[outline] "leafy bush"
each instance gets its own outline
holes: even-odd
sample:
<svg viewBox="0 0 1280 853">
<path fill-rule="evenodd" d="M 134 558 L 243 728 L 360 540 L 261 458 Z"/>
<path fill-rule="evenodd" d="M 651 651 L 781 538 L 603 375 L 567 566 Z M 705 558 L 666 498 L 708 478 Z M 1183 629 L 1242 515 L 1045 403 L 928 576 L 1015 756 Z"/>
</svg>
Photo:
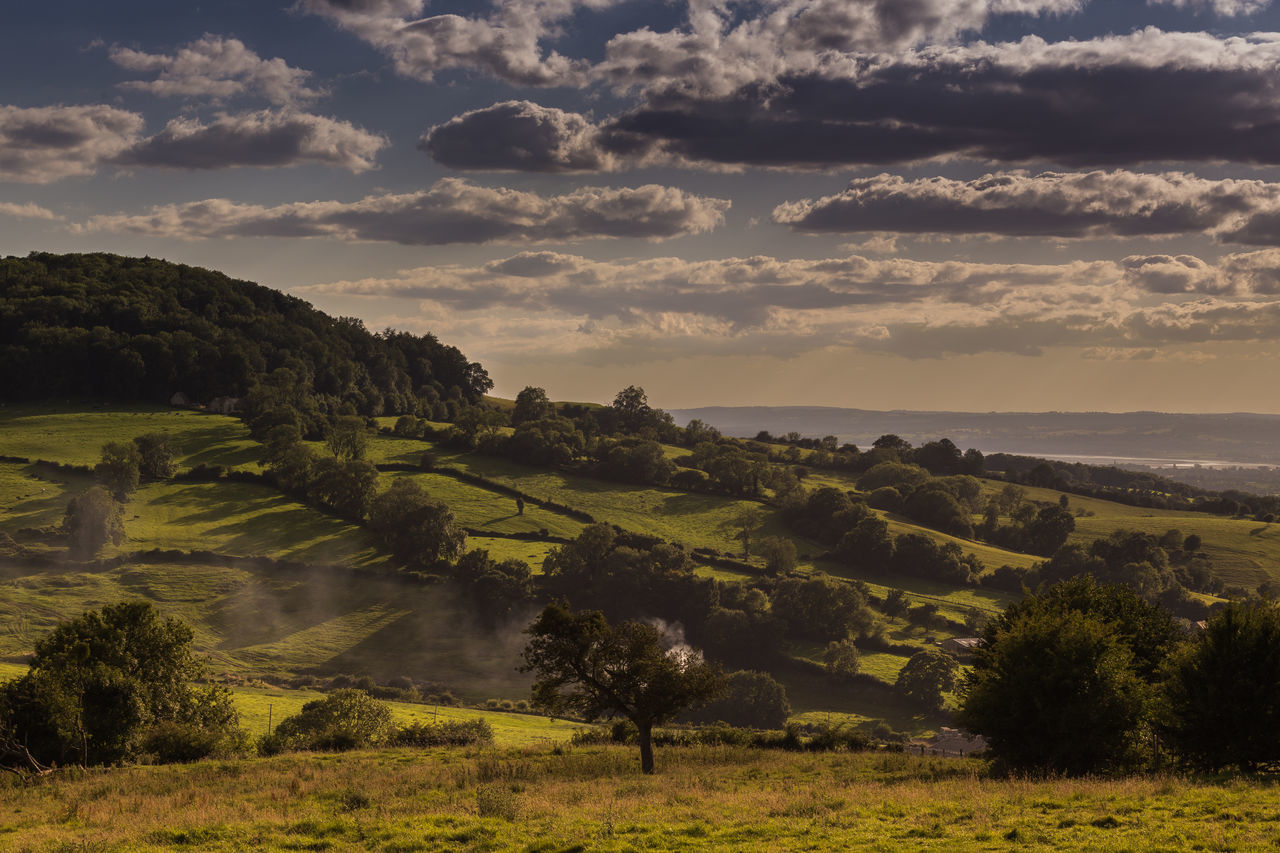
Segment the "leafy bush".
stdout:
<svg viewBox="0 0 1280 853">
<path fill-rule="evenodd" d="M 388 742 L 395 746 L 426 747 L 484 745 L 491 745 L 493 741 L 493 729 L 485 719 L 473 719 L 435 723 L 415 722 L 399 728 L 392 733 Z"/>
<path fill-rule="evenodd" d="M 272 734 L 263 739 L 259 749 L 267 754 L 285 750 L 310 750 L 341 751 L 385 743 L 391 735 L 391 708 L 384 703 L 373 698 L 365 691 L 352 688 L 340 688 L 324 698 L 306 703 L 300 713 L 283 720 Z"/>
</svg>

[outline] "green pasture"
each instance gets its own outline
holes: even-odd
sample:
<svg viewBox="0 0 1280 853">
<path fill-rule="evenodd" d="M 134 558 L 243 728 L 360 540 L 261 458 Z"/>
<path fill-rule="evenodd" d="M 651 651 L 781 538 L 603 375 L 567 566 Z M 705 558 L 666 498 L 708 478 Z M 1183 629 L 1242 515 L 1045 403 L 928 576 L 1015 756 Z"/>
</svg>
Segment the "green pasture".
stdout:
<svg viewBox="0 0 1280 853">
<path fill-rule="evenodd" d="M 258 462 L 260 447 L 248 436 L 248 430 L 238 418 L 185 409 L 134 404 L 124 407 L 105 404 L 98 406 L 32 406 L 11 404 L 0 407 L 0 454 L 79 465 L 92 465 L 100 461 L 102 444 L 109 442 L 129 442 L 136 436 L 153 432 L 169 433 L 179 451 L 178 464 L 184 468 L 204 464 L 243 467 Z"/>
<path fill-rule="evenodd" d="M 62 567 L 0 567 L 0 660 L 14 660 L 31 652 L 35 642 L 57 623 L 106 604 L 139 599 L 152 601 L 164 614 L 182 619 L 194 628 L 196 647 L 215 674 L 292 676 L 302 673 L 369 675 L 381 682 L 399 676 L 440 684 L 471 701 L 528 698 L 528 678 L 515 670 L 525 638 L 519 631 L 529 613 L 493 630 L 476 622 L 449 586 L 404 583 L 390 578 L 355 576 L 340 572 L 281 572 L 267 569 L 193 565 L 136 564 L 95 571 L 66 570 Z"/>
<path fill-rule="evenodd" d="M 1202 550 L 1211 560 L 1215 572 L 1229 585 L 1237 585 L 1252 589 L 1265 580 L 1280 580 L 1280 525 L 1264 523 L 1245 518 L 1230 518 L 1206 513 L 1138 507 L 1041 488 L 1022 486 L 1026 499 L 1044 503 L 1056 503 L 1066 493 L 1069 507 L 1076 516 L 1076 530 L 1067 541 L 1084 545 L 1122 529 L 1135 530 L 1159 536 L 1173 528 L 1185 535 L 1196 533 L 1203 539 Z M 999 481 L 983 480 L 984 493 L 990 494 L 1003 489 L 1005 484 Z"/>
<path fill-rule="evenodd" d="M 497 561 L 512 559 L 518 559 L 528 564 L 535 574 L 540 573 L 542 562 L 553 548 L 558 547 L 555 543 L 522 540 L 493 537 L 472 536 L 467 539 L 467 550 L 487 550 L 491 558 Z"/>
<path fill-rule="evenodd" d="M 396 701 L 387 701 L 398 724 L 448 722 L 483 718 L 494 731 L 495 747 L 527 747 L 568 741 L 575 731 L 585 728 L 584 724 L 527 713 L 501 712 Z M 254 736 L 266 734 L 268 723 L 277 724 L 285 717 L 299 713 L 306 702 L 325 697 L 320 691 L 263 687 L 234 687 L 231 696 L 240 717 L 240 726 Z"/>
<path fill-rule="evenodd" d="M 717 496 L 691 494 L 674 490 L 621 484 L 525 466 L 495 457 L 460 452 L 422 441 L 380 437 L 370 441 L 370 459 L 417 464 L 423 452 L 434 449 L 439 465 L 457 468 L 518 489 L 540 499 L 549 500 L 584 511 L 598 520 L 616 524 L 625 529 L 648 533 L 693 547 L 708 547 L 731 553 L 741 553 L 742 545 L 732 524 L 733 519 L 745 509 L 752 508 L 765 512 L 768 521 L 756 536 L 787 535 L 774 512 L 758 503 Z M 513 500 L 504 497 L 507 507 L 513 506 Z M 508 510 L 494 517 L 500 519 L 509 514 Z"/>
<path fill-rule="evenodd" d="M 0 462 L 0 530 L 12 535 L 25 528 L 45 528 L 60 525 L 65 514 L 68 501 L 91 485 L 93 481 L 89 476 L 46 473 L 34 465 Z"/>
<path fill-rule="evenodd" d="M 210 482 L 172 482 L 144 484 L 132 494 L 125 508 L 125 531 L 129 541 L 115 548 L 121 553 L 152 548 L 213 551 L 238 556 L 264 556 L 322 564 L 386 568 L 389 557 L 366 529 L 308 506 L 264 485 L 221 480 Z"/>
<path fill-rule="evenodd" d="M 526 502 L 523 514 L 518 514 L 516 499 L 483 487 L 469 484 L 443 474 L 431 473 L 396 473 L 382 475 L 383 487 L 389 486 L 392 480 L 405 477 L 417 483 L 433 498 L 448 504 L 460 525 L 501 533 L 535 533 L 544 529 L 553 535 L 569 538 L 577 537 L 585 525 L 581 522 Z"/>
</svg>

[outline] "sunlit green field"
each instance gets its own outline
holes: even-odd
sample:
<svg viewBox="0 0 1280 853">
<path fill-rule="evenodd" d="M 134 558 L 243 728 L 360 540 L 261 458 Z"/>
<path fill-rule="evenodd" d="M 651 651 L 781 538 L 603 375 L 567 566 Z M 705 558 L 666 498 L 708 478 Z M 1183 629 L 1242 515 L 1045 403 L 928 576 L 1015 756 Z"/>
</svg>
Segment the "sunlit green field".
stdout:
<svg viewBox="0 0 1280 853">
<path fill-rule="evenodd" d="M 535 714 L 499 712 L 394 701 L 388 701 L 396 723 L 403 724 L 415 722 L 430 723 L 477 719 L 484 719 L 493 730 L 495 745 L 501 747 L 527 747 L 568 741 L 574 732 L 586 727 L 582 724 Z M 306 702 L 322 698 L 326 695 L 317 691 L 258 687 L 237 687 L 232 690 L 233 701 L 240 716 L 240 726 L 254 736 L 265 734 L 269 724 L 276 724 L 286 717 L 298 713 Z"/>
<path fill-rule="evenodd" d="M 0 454 L 80 465 L 92 465 L 99 461 L 102 444 L 109 442 L 127 442 L 139 435 L 154 432 L 169 433 L 179 451 L 178 464 L 184 468 L 204 464 L 238 467 L 256 463 L 261 448 L 249 438 L 247 427 L 237 418 L 169 407 L 147 407 L 137 403 L 124 407 L 104 404 L 98 407 L 76 406 L 30 406 L 9 404 L 0 407 Z"/>
<path fill-rule="evenodd" d="M 519 699 L 528 697 L 528 678 L 515 671 L 524 639 L 517 625 L 490 631 L 470 618 L 468 606 L 440 585 L 417 585 L 340 573 L 287 573 L 261 569 L 213 566 L 136 564 L 95 571 L 66 571 L 60 568 L 0 568 L 0 659 L 11 660 L 30 653 L 36 640 L 58 622 L 106 604 L 135 599 L 151 600 L 165 615 L 179 618 L 194 627 L 196 647 L 215 673 L 291 676 L 300 672 L 367 674 L 382 682 L 398 676 L 439 683 L 475 702 L 490 698 Z"/>
<path fill-rule="evenodd" d="M 381 460 L 416 464 L 424 451 L 434 448 L 439 465 L 457 468 L 521 490 L 543 500 L 551 500 L 586 512 L 598 520 L 613 523 L 625 529 L 648 533 L 695 547 L 707 547 L 740 554 L 743 546 L 731 521 L 746 508 L 765 510 L 768 520 L 758 536 L 786 535 L 774 513 L 757 503 L 716 496 L 690 494 L 674 490 L 627 485 L 529 467 L 478 454 L 465 454 L 417 440 L 378 437 L 370 442 L 370 457 Z M 504 496 L 496 518 L 501 519 L 513 511 L 514 501 Z"/>
<path fill-rule="evenodd" d="M 526 503 L 523 514 L 518 514 L 516 502 L 511 497 L 440 474 L 428 473 L 397 473 L 383 475 L 382 479 L 387 486 L 393 479 L 408 478 L 419 484 L 431 497 L 448 504 L 460 524 L 469 527 L 503 533 L 534 533 L 545 529 L 552 535 L 568 538 L 576 537 L 586 525 L 560 514 L 543 509 L 531 503 Z"/>
<path fill-rule="evenodd" d="M 0 849 L 16 851 L 324 850 L 341 851 L 513 850 L 564 853 L 571 851 L 689 850 L 762 851 L 796 850 L 973 851 L 1035 850 L 1094 851 L 1272 850 L 1280 839 L 1280 787 L 1249 781 L 1218 783 L 1170 777 L 1105 780 L 997 780 L 985 778 L 977 761 L 878 753 L 813 755 L 720 748 L 659 748 L 656 776 L 639 775 L 634 748 L 614 747 L 387 750 L 345 754 L 289 754 L 267 759 L 92 771 L 27 787 L 0 782 Z"/>
</svg>

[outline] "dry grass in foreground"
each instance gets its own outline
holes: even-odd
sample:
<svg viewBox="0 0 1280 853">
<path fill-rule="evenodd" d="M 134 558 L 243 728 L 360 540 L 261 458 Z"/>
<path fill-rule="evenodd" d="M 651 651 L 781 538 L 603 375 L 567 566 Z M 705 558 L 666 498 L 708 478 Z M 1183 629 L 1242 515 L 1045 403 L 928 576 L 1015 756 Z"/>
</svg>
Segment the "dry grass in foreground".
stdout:
<svg viewBox="0 0 1280 853">
<path fill-rule="evenodd" d="M 1218 785 L 1171 777 L 1112 780 L 1003 781 L 983 779 L 979 762 L 922 758 L 886 753 L 803 755 L 720 748 L 661 749 L 658 776 L 640 776 L 634 751 L 616 746 L 551 750 L 399 750 L 332 755 L 302 754 L 263 759 L 76 773 L 27 785 L 0 783 L 0 851 L 268 850 L 484 851 L 767 850 L 1254 850 L 1280 842 L 1280 789 L 1271 784 L 1237 781 Z"/>
</svg>

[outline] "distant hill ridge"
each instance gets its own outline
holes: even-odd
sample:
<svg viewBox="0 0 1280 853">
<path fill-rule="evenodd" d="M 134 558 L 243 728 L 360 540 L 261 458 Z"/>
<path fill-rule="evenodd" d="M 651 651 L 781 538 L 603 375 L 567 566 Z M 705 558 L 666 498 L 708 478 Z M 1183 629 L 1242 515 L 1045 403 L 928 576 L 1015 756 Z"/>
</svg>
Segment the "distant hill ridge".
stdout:
<svg viewBox="0 0 1280 853">
<path fill-rule="evenodd" d="M 762 429 L 781 436 L 793 431 L 809 436 L 835 435 L 842 442 L 866 446 L 882 435 L 891 433 L 917 444 L 947 435 L 960 447 L 974 447 L 986 453 L 999 452 L 1063 458 L 1086 457 L 1091 459 L 1180 460 L 1191 462 L 1280 465 L 1280 415 L 1247 413 L 1199 414 L 1144 412 L 1118 413 L 1094 412 L 1007 412 L 881 411 L 817 406 L 703 407 L 670 411 L 680 424 L 697 418 L 732 436 L 753 436 Z"/>
</svg>

